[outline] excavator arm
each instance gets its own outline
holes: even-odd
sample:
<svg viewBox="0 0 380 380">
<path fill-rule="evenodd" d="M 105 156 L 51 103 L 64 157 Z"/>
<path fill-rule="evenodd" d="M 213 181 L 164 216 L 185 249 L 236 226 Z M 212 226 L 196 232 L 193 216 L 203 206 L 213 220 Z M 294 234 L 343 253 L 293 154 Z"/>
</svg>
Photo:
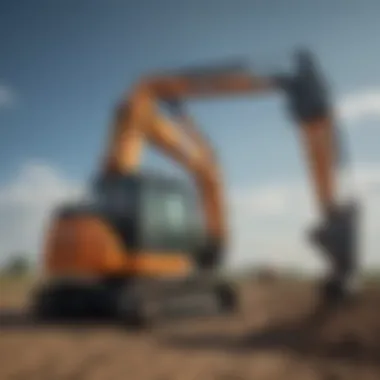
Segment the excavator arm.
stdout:
<svg viewBox="0 0 380 380">
<path fill-rule="evenodd" d="M 356 246 L 356 207 L 354 203 L 346 205 L 339 205 L 336 185 L 339 148 L 336 139 L 337 134 L 333 112 L 330 105 L 325 84 L 310 54 L 302 52 L 298 55 L 297 68 L 294 74 L 262 77 L 254 75 L 243 66 L 217 66 L 184 70 L 148 77 L 141 81 L 130 96 L 120 104 L 105 165 L 105 172 L 114 171 L 124 173 L 137 169 L 144 141 L 148 141 L 154 144 L 192 173 L 201 192 L 208 230 L 217 242 L 224 243 L 226 234 L 225 215 L 220 173 L 215 155 L 210 145 L 182 110 L 181 105 L 186 99 L 261 94 L 279 91 L 284 93 L 289 103 L 289 110 L 298 127 L 317 201 L 321 214 L 322 223 L 311 233 L 314 240 L 332 262 L 332 274 L 324 291 L 328 297 L 336 297 L 355 270 Z M 159 104 L 166 104 L 174 113 L 175 121 L 161 113 Z"/>
<path fill-rule="evenodd" d="M 159 110 L 159 104 L 166 104 L 172 109 L 179 110 L 182 101 L 193 98 L 229 96 L 259 93 L 273 88 L 274 83 L 269 79 L 252 76 L 243 66 L 229 66 L 217 66 L 195 69 L 189 69 L 145 78 L 136 86 L 131 95 L 127 95 L 118 106 L 114 128 L 112 128 L 112 134 L 105 165 L 105 171 L 127 172 L 138 167 L 142 145 L 145 137 L 151 137 L 151 133 L 157 134 L 157 123 L 161 125 L 161 129 L 173 129 L 166 120 L 163 124 L 163 117 Z M 204 137 L 197 132 L 197 137 L 191 132 L 191 136 L 198 147 L 205 147 L 206 143 Z M 171 131 L 170 135 L 178 134 L 178 131 Z M 170 149 L 165 152 L 170 155 Z M 167 136 L 168 132 L 161 132 Z M 179 112 L 175 112 L 177 117 Z"/>
<path fill-rule="evenodd" d="M 188 171 L 193 177 L 200 194 L 206 221 L 206 227 L 211 240 L 209 251 L 205 253 L 205 257 L 212 256 L 212 252 L 221 252 L 226 242 L 226 220 L 220 170 L 215 152 L 205 136 L 198 129 L 183 109 L 182 102 L 190 98 L 223 96 L 257 92 L 259 93 L 270 88 L 270 81 L 254 77 L 244 70 L 233 67 L 221 67 L 223 68 L 189 70 L 165 75 L 151 77 L 140 82 L 130 96 L 126 97 L 118 106 L 110 143 L 104 166 L 104 173 L 128 173 L 138 170 L 142 151 L 145 142 L 149 142 L 158 148 Z M 160 105 L 165 105 L 172 117 L 165 116 L 161 109 Z"/>
<path fill-rule="evenodd" d="M 342 203 L 338 196 L 338 181 L 340 159 L 342 155 L 341 148 L 341 138 L 328 95 L 328 89 L 310 54 L 302 51 L 298 56 L 298 68 L 296 74 L 292 77 L 278 79 L 278 83 L 285 91 L 290 102 L 290 111 L 300 128 L 301 135 L 316 196 L 320 211 L 321 221 L 311 232 L 311 239 L 322 251 L 330 263 L 331 272 L 322 289 L 324 298 L 328 302 L 333 302 L 351 294 L 355 285 L 358 264 L 357 257 L 359 203 L 355 198 Z"/>
<path fill-rule="evenodd" d="M 208 245 L 208 252 L 204 252 L 201 259 L 213 261 L 213 252 L 217 253 L 223 251 L 226 235 L 224 200 L 218 162 L 211 146 L 192 121 L 183 111 L 179 105 L 175 106 L 171 104 L 172 118 L 164 116 L 157 105 L 156 100 L 150 93 L 145 93 L 132 97 L 132 103 L 123 102 L 117 112 L 114 133 L 111 137 L 110 151 L 105 162 L 105 173 L 129 173 L 138 170 L 142 151 L 144 143 L 150 143 L 162 151 L 170 158 L 182 166 L 187 172 L 191 174 L 199 191 L 205 218 L 206 227 L 210 241 Z M 133 108 L 134 100 L 138 98 L 137 107 Z"/>
</svg>

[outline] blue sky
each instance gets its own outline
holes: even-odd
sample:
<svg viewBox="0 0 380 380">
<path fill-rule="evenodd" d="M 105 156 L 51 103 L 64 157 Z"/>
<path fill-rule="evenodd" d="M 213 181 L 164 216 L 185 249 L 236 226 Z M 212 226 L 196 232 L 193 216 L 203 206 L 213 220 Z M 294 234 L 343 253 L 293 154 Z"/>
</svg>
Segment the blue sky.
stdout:
<svg viewBox="0 0 380 380">
<path fill-rule="evenodd" d="M 379 0 L 246 0 L 139 1 L 103 0 L 0 0 L 0 163 L 0 186 L 8 186 L 23 165 L 32 162 L 41 162 L 56 169 L 70 181 L 85 181 L 96 169 L 103 151 L 112 109 L 119 96 L 141 76 L 149 71 L 227 59 L 246 59 L 260 72 L 286 68 L 294 48 L 306 45 L 317 54 L 333 87 L 333 94 L 337 104 L 351 95 L 373 93 L 375 98 L 375 113 L 347 121 L 352 153 L 359 162 L 380 163 L 380 134 L 377 97 L 380 90 L 380 46 L 378 41 L 380 5 Z M 275 96 L 268 98 L 248 98 L 191 103 L 190 108 L 202 127 L 212 138 L 219 151 L 227 180 L 236 187 L 260 185 L 267 182 L 297 179 L 305 170 L 299 151 L 297 131 L 287 119 L 281 98 Z M 157 162 L 152 155 L 147 155 L 147 164 Z"/>
<path fill-rule="evenodd" d="M 14 90 L 16 98 L 14 108 L 0 112 L 1 162 L 0 177 L 4 182 L 26 159 L 40 159 L 56 164 L 71 176 L 82 179 L 95 169 L 102 150 L 112 107 L 122 92 L 129 88 L 139 76 L 152 70 L 214 60 L 247 57 L 254 67 L 264 70 L 285 66 L 289 60 L 292 49 L 304 44 L 315 50 L 333 84 L 337 95 L 380 83 L 378 61 L 380 57 L 378 16 L 380 9 L 379 1 L 312 1 L 308 0 L 270 1 L 130 1 L 72 0 L 58 1 L 36 0 L 2 1 L 0 10 L 0 44 L 1 50 L 0 81 Z M 283 108 L 275 100 L 249 101 L 245 99 L 198 104 L 192 108 L 205 130 L 210 134 L 222 152 L 222 158 L 233 180 L 242 180 L 247 176 L 270 176 L 298 165 L 293 129 L 283 119 Z M 380 128 L 368 128 L 366 134 L 359 134 L 358 154 L 367 158 L 375 157 L 378 150 L 375 142 L 380 140 Z"/>
</svg>

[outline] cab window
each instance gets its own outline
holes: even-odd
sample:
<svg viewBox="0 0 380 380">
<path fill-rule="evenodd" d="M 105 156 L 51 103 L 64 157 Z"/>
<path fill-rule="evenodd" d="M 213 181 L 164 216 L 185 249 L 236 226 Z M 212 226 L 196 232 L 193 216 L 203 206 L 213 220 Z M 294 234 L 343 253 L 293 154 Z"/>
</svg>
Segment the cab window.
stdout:
<svg viewBox="0 0 380 380">
<path fill-rule="evenodd" d="M 143 206 L 144 212 L 143 222 L 144 238 L 147 248 L 161 250 L 186 250 L 188 237 L 188 207 L 186 195 L 178 190 L 157 187 L 147 189 Z"/>
</svg>

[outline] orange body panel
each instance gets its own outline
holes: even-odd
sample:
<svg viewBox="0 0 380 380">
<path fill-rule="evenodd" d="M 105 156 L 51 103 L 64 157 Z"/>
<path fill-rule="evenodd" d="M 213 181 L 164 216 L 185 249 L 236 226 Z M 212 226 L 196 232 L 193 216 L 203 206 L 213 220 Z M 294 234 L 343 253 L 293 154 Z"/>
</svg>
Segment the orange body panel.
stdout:
<svg viewBox="0 0 380 380">
<path fill-rule="evenodd" d="M 117 275 L 138 275 L 159 277 L 184 276 L 191 273 L 193 265 L 189 258 L 184 254 L 180 252 L 140 252 L 136 255 L 127 251 L 115 233 L 102 221 L 93 217 L 83 216 L 64 220 L 57 220 L 49 233 L 44 258 L 44 268 L 50 276 L 70 276 L 109 277 Z"/>
</svg>

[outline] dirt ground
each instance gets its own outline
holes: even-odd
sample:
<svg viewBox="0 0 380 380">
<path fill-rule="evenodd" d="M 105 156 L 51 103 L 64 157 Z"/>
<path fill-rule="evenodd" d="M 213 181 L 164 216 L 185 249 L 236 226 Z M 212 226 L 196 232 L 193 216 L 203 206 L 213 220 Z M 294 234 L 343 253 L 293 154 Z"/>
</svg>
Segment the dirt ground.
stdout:
<svg viewBox="0 0 380 380">
<path fill-rule="evenodd" d="M 157 326 L 146 332 L 129 332 L 111 325 L 65 326 L 43 326 L 32 323 L 22 315 L 22 306 L 26 297 L 22 286 L 16 287 L 2 286 L 1 292 L 0 339 L 0 380 L 7 380 L 199 380 L 336 380 L 341 379 L 380 380 L 380 289 L 373 287 L 366 289 L 355 303 L 330 313 L 315 312 L 316 297 L 313 284 L 282 280 L 275 283 L 266 284 L 248 283 L 241 285 L 241 310 L 234 316 L 173 323 Z"/>
</svg>

